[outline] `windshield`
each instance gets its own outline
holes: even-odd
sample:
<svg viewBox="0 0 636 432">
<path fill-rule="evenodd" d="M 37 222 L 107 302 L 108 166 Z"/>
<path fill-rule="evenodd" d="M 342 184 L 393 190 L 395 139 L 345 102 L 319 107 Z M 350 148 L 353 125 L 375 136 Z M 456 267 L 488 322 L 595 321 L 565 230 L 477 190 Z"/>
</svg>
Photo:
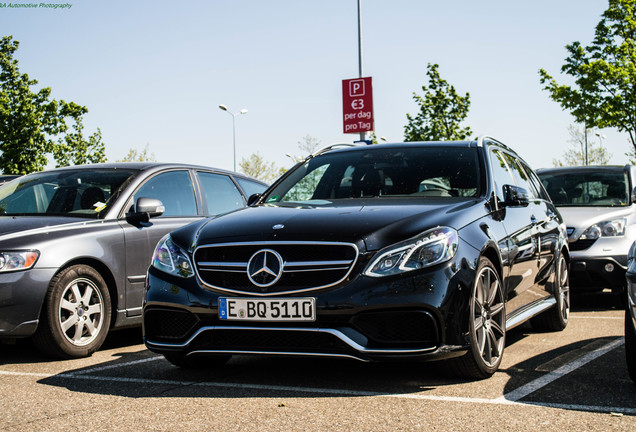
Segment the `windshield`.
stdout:
<svg viewBox="0 0 636 432">
<path fill-rule="evenodd" d="M 571 170 L 554 173 L 546 172 L 537 173 L 555 205 L 560 206 L 629 206 L 629 201 L 628 187 L 626 175 L 623 171 L 601 171 L 593 172 L 589 170 L 581 171 Z"/>
<path fill-rule="evenodd" d="M 475 197 L 481 194 L 479 159 L 476 148 L 458 147 L 431 147 L 372 148 L 367 147 L 353 151 L 326 153 L 313 158 L 300 166 L 269 193 L 266 199 L 266 203 L 307 203 L 317 205 L 326 204 L 339 199 L 370 198 L 382 199 L 396 197 L 433 198 Z"/>
<path fill-rule="evenodd" d="M 123 184 L 138 172 L 134 170 L 109 169 L 79 169 L 73 170 L 50 171 L 24 176 L 0 188 L 0 215 L 41 215 L 70 216 L 92 218 L 97 218 L 114 200 Z"/>
</svg>

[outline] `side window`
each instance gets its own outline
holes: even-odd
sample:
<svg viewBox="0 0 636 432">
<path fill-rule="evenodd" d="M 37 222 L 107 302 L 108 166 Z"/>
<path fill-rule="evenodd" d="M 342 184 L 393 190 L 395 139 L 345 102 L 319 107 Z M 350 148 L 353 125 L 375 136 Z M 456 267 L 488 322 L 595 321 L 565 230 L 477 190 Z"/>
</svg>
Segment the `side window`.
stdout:
<svg viewBox="0 0 636 432">
<path fill-rule="evenodd" d="M 198 172 L 198 174 L 207 205 L 207 211 L 209 215 L 216 215 L 229 212 L 244 207 L 244 202 L 243 197 L 232 180 L 228 176 L 224 175 L 205 172 Z"/>
<path fill-rule="evenodd" d="M 264 192 L 267 186 L 253 181 L 238 177 L 234 177 L 242 188 L 248 198 L 253 194 L 260 193 Z"/>
<path fill-rule="evenodd" d="M 140 197 L 145 197 L 158 199 L 165 205 L 165 211 L 162 217 L 187 216 L 197 216 L 197 209 L 195 195 L 190 175 L 188 171 L 172 171 L 159 174 L 150 179 L 135 193 L 134 198 L 135 202 Z"/>
<path fill-rule="evenodd" d="M 531 183 L 536 192 L 535 193 L 536 196 L 544 200 L 550 200 L 549 196 L 546 191 L 541 182 L 534 172 L 525 163 L 521 162 L 522 167 L 526 172 Z"/>
<path fill-rule="evenodd" d="M 495 187 L 495 192 L 497 197 L 500 201 L 504 201 L 503 190 L 503 186 L 507 184 L 514 185 L 514 181 L 507 165 L 501 152 L 497 150 L 491 150 L 491 165 Z"/>
<path fill-rule="evenodd" d="M 511 155 L 504 152 L 504 157 L 511 171 L 517 186 L 521 187 L 527 190 L 529 194 L 533 197 L 537 196 L 536 188 L 532 185 L 526 173 L 521 166 L 518 160 Z"/>
</svg>

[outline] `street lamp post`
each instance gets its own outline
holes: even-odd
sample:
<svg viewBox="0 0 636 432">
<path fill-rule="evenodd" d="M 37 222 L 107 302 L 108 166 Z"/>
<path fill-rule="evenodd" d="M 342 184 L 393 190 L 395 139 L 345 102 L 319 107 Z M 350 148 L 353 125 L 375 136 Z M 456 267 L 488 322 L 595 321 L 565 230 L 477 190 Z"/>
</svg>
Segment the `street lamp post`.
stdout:
<svg viewBox="0 0 636 432">
<path fill-rule="evenodd" d="M 236 115 L 245 114 L 247 113 L 247 109 L 242 109 L 238 112 L 236 113 L 232 113 L 228 108 L 226 105 L 221 104 L 219 107 L 222 110 L 226 112 L 232 116 L 232 124 L 233 130 L 232 128 L 233 138 L 233 170 L 236 171 L 236 142 L 235 125 L 235 121 Z"/>
<path fill-rule="evenodd" d="M 606 136 L 607 135 L 602 134 L 599 132 L 595 132 L 595 135 L 599 137 L 600 148 L 602 148 L 602 143 L 604 138 L 605 140 Z"/>
</svg>

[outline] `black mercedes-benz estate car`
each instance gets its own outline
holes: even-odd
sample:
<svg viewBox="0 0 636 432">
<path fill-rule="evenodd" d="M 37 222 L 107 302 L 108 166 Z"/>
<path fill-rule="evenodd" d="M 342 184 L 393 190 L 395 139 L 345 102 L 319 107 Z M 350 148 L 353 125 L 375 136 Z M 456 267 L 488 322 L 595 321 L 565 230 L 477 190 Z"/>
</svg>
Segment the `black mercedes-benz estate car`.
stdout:
<svg viewBox="0 0 636 432">
<path fill-rule="evenodd" d="M 534 172 L 514 151 L 494 139 L 482 138 L 474 141 L 387 144 L 323 149 L 295 166 L 263 194 L 251 197 L 249 207 L 223 216 L 194 223 L 166 235 L 157 245 L 147 279 L 143 318 L 145 344 L 150 350 L 162 354 L 172 363 L 183 367 L 222 364 L 235 354 L 326 356 L 363 360 L 446 359 L 453 373 L 472 378 L 485 378 L 495 373 L 502 359 L 507 330 L 529 319 L 540 330 L 556 331 L 565 328 L 569 318 L 568 255 L 565 225 Z"/>
<path fill-rule="evenodd" d="M 119 163 L 115 164 L 99 164 L 50 170 L 21 177 L 0 187 L 0 339 L 32 337 L 37 347 L 46 353 L 63 358 L 89 356 L 102 345 L 109 328 L 140 325 L 145 276 L 156 244 L 165 234 L 190 222 L 231 211 L 246 206 L 246 196 L 265 190 L 266 184 L 234 173 L 200 166 L 150 163 Z"/>
</svg>

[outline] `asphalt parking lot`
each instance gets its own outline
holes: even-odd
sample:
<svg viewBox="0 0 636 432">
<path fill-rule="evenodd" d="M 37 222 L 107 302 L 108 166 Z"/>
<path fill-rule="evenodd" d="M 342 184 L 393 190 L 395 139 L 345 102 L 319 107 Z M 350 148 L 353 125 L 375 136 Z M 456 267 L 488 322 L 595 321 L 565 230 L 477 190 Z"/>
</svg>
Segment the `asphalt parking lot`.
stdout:
<svg viewBox="0 0 636 432">
<path fill-rule="evenodd" d="M 143 347 L 139 328 L 112 333 L 103 348 L 90 358 L 70 361 L 53 361 L 41 357 L 27 341 L 0 347 L 0 431 L 221 430 L 344 430 L 367 431 L 392 430 L 556 430 L 617 431 L 636 430 L 636 388 L 628 377 L 624 355 L 624 313 L 608 295 L 576 301 L 567 330 L 559 333 L 536 333 L 527 325 L 510 331 L 501 370 L 488 380 L 469 382 L 447 377 L 436 363 L 394 363 L 370 364 L 344 360 L 248 357 L 234 357 L 224 368 L 192 371 L 179 369 Z"/>
</svg>

